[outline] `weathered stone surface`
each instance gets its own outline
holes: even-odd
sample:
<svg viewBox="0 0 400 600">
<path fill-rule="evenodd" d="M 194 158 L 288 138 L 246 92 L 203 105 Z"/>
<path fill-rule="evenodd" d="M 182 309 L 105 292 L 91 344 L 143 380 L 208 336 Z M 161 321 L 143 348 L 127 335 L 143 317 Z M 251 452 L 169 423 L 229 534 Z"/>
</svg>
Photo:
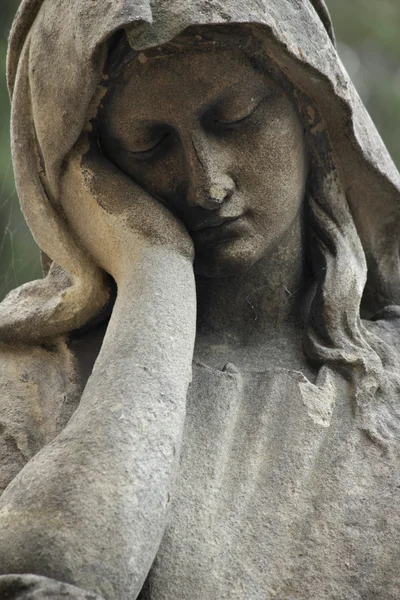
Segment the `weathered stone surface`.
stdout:
<svg viewBox="0 0 400 600">
<path fill-rule="evenodd" d="M 0 597 L 5 599 L 144 600 L 264 600 L 399 599 L 399 508 L 400 351 L 399 296 L 399 176 L 337 55 L 329 16 L 322 0 L 248 0 L 155 0 L 27 0 L 21 4 L 10 39 L 9 66 L 14 164 L 18 191 L 26 218 L 50 268 L 45 278 L 13 291 L 0 306 Z"/>
<path fill-rule="evenodd" d="M 0 576 L 0 592 L 2 600 L 7 600 L 17 598 L 20 600 L 102 600 L 98 595 L 80 590 L 74 586 L 44 578 L 32 575 L 11 575 L 9 576 Z"/>
</svg>

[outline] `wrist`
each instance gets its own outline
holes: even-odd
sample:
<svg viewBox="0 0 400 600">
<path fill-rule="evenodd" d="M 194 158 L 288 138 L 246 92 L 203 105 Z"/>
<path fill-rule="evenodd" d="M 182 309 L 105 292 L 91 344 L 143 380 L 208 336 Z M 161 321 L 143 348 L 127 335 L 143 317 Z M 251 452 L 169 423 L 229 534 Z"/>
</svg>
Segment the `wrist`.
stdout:
<svg viewBox="0 0 400 600">
<path fill-rule="evenodd" d="M 120 293 L 127 288 L 136 287 L 144 281 L 148 284 L 152 283 L 156 287 L 163 282 L 169 286 L 174 279 L 184 287 L 194 282 L 193 259 L 193 253 L 188 251 L 181 251 L 174 247 L 158 244 L 152 244 L 142 244 L 131 256 L 123 257 L 115 271 L 115 279 Z"/>
</svg>

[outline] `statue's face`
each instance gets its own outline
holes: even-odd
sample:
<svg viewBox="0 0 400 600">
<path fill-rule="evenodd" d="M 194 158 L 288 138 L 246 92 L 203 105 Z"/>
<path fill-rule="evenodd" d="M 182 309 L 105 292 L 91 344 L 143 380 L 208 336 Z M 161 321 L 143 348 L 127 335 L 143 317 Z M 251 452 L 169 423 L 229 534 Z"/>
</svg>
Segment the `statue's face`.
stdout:
<svg viewBox="0 0 400 600">
<path fill-rule="evenodd" d="M 275 249 L 298 218 L 303 199 L 306 175 L 306 157 L 302 124 L 292 102 L 281 88 L 264 74 L 254 68 L 247 57 L 238 49 L 188 47 L 183 52 L 167 56 L 147 57 L 145 52 L 132 61 L 108 93 L 101 116 L 100 134 L 103 151 L 119 168 L 170 208 L 183 222 L 194 240 L 196 273 L 212 277 L 227 276 L 244 271 Z"/>
</svg>

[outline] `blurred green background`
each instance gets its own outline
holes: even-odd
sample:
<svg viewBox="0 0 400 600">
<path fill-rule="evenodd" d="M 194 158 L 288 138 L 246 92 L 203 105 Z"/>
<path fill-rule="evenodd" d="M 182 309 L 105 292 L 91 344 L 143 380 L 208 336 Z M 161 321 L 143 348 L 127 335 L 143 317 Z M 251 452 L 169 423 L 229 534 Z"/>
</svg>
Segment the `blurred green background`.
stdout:
<svg viewBox="0 0 400 600">
<path fill-rule="evenodd" d="M 338 43 L 339 53 L 397 165 L 400 166 L 400 0 L 327 0 L 335 26 Z M 9 144 L 9 122 L 10 110 L 5 78 L 5 64 L 7 39 L 12 20 L 20 2 L 16 0 L 1 0 L 0 14 L 1 18 L 0 27 L 0 299 L 11 289 L 24 282 L 41 276 L 38 250 L 22 217 L 15 192 Z"/>
</svg>

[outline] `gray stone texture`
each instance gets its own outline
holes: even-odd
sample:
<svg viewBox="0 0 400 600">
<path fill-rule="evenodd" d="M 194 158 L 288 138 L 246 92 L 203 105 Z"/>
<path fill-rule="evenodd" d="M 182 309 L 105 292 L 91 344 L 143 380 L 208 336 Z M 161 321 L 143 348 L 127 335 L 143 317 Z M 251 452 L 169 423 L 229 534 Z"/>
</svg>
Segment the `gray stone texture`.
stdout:
<svg viewBox="0 0 400 600">
<path fill-rule="evenodd" d="M 8 77 L 12 108 L 12 145 L 17 188 L 24 214 L 43 255 L 45 277 L 14 290 L 0 306 L 0 600 L 215 600 L 309 600 L 398 600 L 400 592 L 399 432 L 400 428 L 399 251 L 400 177 L 338 57 L 329 16 L 322 0 L 23 0 L 10 37 Z M 166 158 L 153 160 L 160 147 Z"/>
</svg>

